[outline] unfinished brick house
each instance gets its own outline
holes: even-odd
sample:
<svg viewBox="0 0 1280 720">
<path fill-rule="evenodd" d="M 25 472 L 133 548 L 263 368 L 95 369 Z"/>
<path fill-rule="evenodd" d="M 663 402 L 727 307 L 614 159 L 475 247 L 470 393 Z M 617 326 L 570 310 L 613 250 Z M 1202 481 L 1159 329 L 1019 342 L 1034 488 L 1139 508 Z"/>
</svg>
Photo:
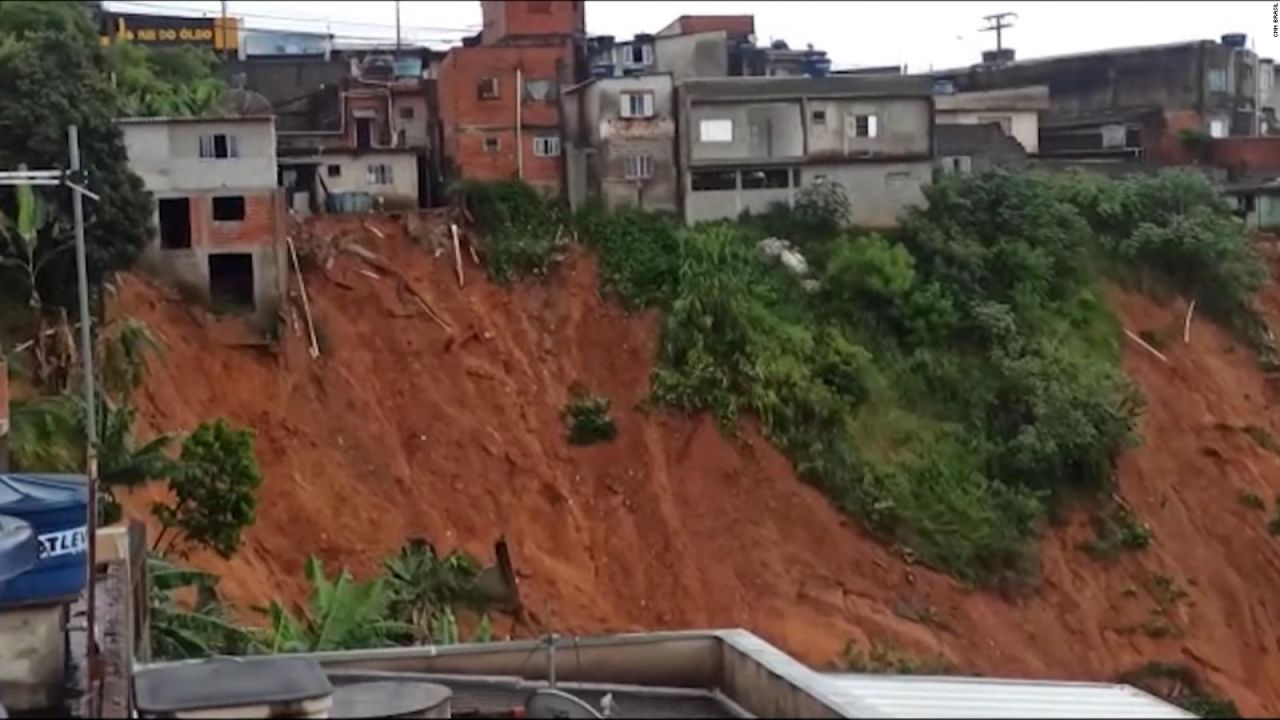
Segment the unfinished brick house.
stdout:
<svg viewBox="0 0 1280 720">
<path fill-rule="evenodd" d="M 450 51 L 440 69 L 439 92 L 444 151 L 451 179 L 495 180 L 517 178 L 543 190 L 559 193 L 563 187 L 562 137 L 563 126 L 558 96 L 558 86 L 581 80 L 585 34 L 584 3 L 579 0 L 486 2 L 482 2 L 484 25 L 478 40 Z"/>
<path fill-rule="evenodd" d="M 216 308 L 249 312 L 260 327 L 266 328 L 274 321 L 287 281 L 284 244 L 286 225 L 282 192 L 277 186 L 277 166 L 274 118 L 268 115 L 224 118 L 135 118 L 119 120 L 132 170 L 140 176 L 155 200 L 155 236 L 141 257 L 141 267 L 207 299 Z"/>
</svg>

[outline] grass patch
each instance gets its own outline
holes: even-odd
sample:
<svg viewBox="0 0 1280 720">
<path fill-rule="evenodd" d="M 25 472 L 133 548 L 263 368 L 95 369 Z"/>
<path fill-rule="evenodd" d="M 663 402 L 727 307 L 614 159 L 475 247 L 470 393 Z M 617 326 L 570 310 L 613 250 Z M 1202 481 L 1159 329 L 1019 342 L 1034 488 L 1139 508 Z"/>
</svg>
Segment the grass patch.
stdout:
<svg viewBox="0 0 1280 720">
<path fill-rule="evenodd" d="M 1238 495 L 1238 501 L 1241 506 L 1249 509 L 1262 511 L 1265 510 L 1265 503 L 1263 499 L 1255 493 L 1248 491 L 1241 491 Z"/>
<path fill-rule="evenodd" d="M 847 643 L 843 656 L 843 667 L 848 672 L 872 674 L 929 675 L 947 675 L 956 673 L 956 668 L 942 656 L 922 659 L 905 652 L 889 642 L 872 641 L 870 648 L 865 651 L 853 640 Z"/>
<path fill-rule="evenodd" d="M 612 440 L 617 434 L 617 429 L 613 420 L 609 415 L 610 401 L 606 398 L 579 391 L 575 396 L 561 411 L 567 427 L 567 436 L 570 443 L 576 445 L 587 445 Z"/>
<path fill-rule="evenodd" d="M 1096 537 L 1092 540 L 1083 543 L 1082 548 L 1093 557 L 1098 558 L 1112 557 L 1124 551 L 1138 551 L 1148 548 L 1153 538 L 1153 533 L 1149 525 L 1140 521 L 1126 508 L 1117 505 L 1111 512 L 1094 518 Z"/>
<path fill-rule="evenodd" d="M 1265 428 L 1254 425 L 1248 425 L 1243 428 L 1243 432 L 1249 436 L 1259 447 L 1274 454 L 1280 455 L 1280 444 L 1272 433 Z"/>
<path fill-rule="evenodd" d="M 1231 699 L 1212 693 L 1190 667 L 1184 664 L 1153 661 L 1118 676 L 1117 681 L 1140 688 L 1178 706 L 1199 717 L 1208 718 L 1240 718 L 1239 710 Z"/>
</svg>

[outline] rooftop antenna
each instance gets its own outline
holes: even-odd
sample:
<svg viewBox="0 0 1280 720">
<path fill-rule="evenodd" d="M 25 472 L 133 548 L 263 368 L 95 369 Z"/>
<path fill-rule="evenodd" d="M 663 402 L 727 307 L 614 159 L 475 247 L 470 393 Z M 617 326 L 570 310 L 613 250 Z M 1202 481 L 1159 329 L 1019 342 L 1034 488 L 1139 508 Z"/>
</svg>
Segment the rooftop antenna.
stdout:
<svg viewBox="0 0 1280 720">
<path fill-rule="evenodd" d="M 1002 31 L 1013 26 L 1012 22 L 1006 22 L 1006 18 L 1018 18 L 1017 14 L 1012 12 L 1002 12 L 983 17 L 988 23 L 988 27 L 978 29 L 982 32 L 993 31 L 996 33 L 997 43 L 996 47 L 997 53 L 1003 49 L 1002 38 Z"/>
</svg>

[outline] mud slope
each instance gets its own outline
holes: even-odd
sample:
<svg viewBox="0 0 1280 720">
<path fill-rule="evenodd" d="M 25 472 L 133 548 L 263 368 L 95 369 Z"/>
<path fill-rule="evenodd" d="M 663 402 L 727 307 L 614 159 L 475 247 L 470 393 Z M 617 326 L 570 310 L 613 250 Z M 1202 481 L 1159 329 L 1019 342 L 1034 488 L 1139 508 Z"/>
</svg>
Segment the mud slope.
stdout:
<svg viewBox="0 0 1280 720">
<path fill-rule="evenodd" d="M 256 428 L 265 480 L 257 523 L 234 561 L 197 556 L 195 562 L 223 574 L 224 592 L 242 608 L 274 598 L 304 599 L 301 569 L 308 552 L 363 574 L 410 535 L 428 536 L 444 549 L 459 545 L 486 560 L 499 533 L 509 539 L 527 603 L 542 619 L 571 632 L 726 626 L 747 627 L 817 666 L 833 661 L 847 640 L 888 640 L 920 657 L 938 652 L 966 672 L 1107 680 L 1150 659 L 1189 663 L 1248 713 L 1279 713 L 1280 557 L 1265 527 L 1280 480 L 1280 459 L 1237 428 L 1256 424 L 1280 436 L 1270 394 L 1250 355 L 1202 320 L 1194 325 L 1191 345 L 1170 344 L 1168 365 L 1132 346 L 1125 361 L 1150 400 L 1141 428 L 1147 442 L 1123 458 L 1121 492 L 1157 538 L 1147 552 L 1099 563 L 1076 548 L 1093 533 L 1082 515 L 1051 531 L 1044 544 L 1045 581 L 1033 596 L 1010 602 L 905 563 L 834 511 L 820 494 L 797 481 L 787 461 L 750 427 L 728 440 L 710 420 L 641 409 L 656 348 L 657 317 L 629 316 L 599 299 L 592 259 L 575 255 L 549 284 L 526 284 L 509 291 L 489 285 L 469 262 L 467 289 L 458 290 L 447 257 L 432 259 L 383 222 L 388 239 L 366 241 L 410 279 L 457 330 L 454 338 L 399 298 L 391 280 L 367 277 L 354 257 L 339 257 L 328 278 L 314 270 L 307 277 L 326 353 L 312 362 L 299 335 L 290 329 L 280 353 L 216 345 L 208 319 L 136 277 L 122 282 L 119 306 L 161 332 L 166 348 L 137 399 L 149 429 L 188 429 L 202 418 L 220 415 Z M 620 433 L 612 444 L 577 449 L 564 443 L 559 413 L 575 381 L 612 399 Z M 1114 302 L 1133 331 L 1181 325 L 1183 307 L 1160 308 L 1144 298 L 1117 293 Z M 147 489 L 126 500 L 131 513 L 141 517 L 157 490 Z M 1245 489 L 1268 500 L 1266 512 L 1245 508 L 1237 499 Z M 1165 576 L 1187 596 L 1160 590 Z"/>
</svg>

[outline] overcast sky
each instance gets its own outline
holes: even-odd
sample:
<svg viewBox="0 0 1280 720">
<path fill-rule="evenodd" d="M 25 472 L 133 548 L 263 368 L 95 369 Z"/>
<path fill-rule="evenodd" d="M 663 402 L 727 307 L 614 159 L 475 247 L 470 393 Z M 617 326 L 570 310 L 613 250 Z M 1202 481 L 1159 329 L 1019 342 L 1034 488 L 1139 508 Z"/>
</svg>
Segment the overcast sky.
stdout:
<svg viewBox="0 0 1280 720">
<path fill-rule="evenodd" d="M 588 32 L 628 37 L 637 32 L 655 32 L 680 14 L 754 14 L 759 42 L 783 38 L 795 49 L 810 43 L 829 52 L 836 67 L 907 64 L 911 72 L 969 64 L 978 60 L 982 50 L 995 47 L 994 33 L 978 32 L 988 14 L 1009 11 L 1017 13 L 1013 28 L 1005 31 L 1005 44 L 1024 58 L 1117 47 L 1216 38 L 1231 31 L 1245 33 L 1261 55 L 1280 58 L 1280 39 L 1274 37 L 1271 0 L 1180 2 L 796 2 L 766 2 L 590 0 L 586 3 Z M 227 3 L 230 15 L 245 17 L 245 26 L 314 31 L 361 37 L 394 37 L 395 2 L 232 0 Z M 442 47 L 478 30 L 481 18 L 478 0 L 402 1 L 401 18 L 403 36 Z M 140 0 L 136 2 L 107 2 L 107 7 L 125 12 L 219 13 L 217 0 Z"/>
</svg>

